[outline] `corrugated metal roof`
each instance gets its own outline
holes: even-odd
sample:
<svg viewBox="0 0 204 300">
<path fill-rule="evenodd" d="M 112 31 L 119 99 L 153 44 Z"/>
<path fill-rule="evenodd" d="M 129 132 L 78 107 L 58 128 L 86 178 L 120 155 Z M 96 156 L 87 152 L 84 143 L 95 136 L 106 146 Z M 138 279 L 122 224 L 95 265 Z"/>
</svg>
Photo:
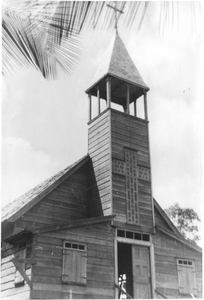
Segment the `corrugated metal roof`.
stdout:
<svg viewBox="0 0 204 300">
<path fill-rule="evenodd" d="M 87 155 L 82 158 L 73 164 L 59 172 L 53 176 L 41 183 L 10 203 L 1 209 L 1 220 L 2 222 L 9 219 L 11 217 L 26 205 L 31 202 L 38 197 L 45 191 L 50 187 L 58 180 L 67 173 L 69 172 L 81 162 L 86 158 L 89 156 Z"/>
<path fill-rule="evenodd" d="M 119 35 L 116 32 L 116 36 L 112 39 L 110 44 L 102 59 L 96 72 L 91 85 L 89 86 L 91 87 L 101 80 L 104 76 L 108 74 L 116 77 L 149 90 L 148 86 L 144 82 L 136 67 Z"/>
</svg>

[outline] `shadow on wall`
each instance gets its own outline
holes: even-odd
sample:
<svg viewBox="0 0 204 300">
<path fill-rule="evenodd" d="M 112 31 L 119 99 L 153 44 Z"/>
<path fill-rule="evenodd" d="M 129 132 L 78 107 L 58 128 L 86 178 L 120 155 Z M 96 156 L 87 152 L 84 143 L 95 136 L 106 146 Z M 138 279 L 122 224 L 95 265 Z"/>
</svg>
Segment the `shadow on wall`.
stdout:
<svg viewBox="0 0 204 300">
<path fill-rule="evenodd" d="M 88 217 L 94 217 L 103 216 L 103 211 L 98 188 L 95 175 L 92 161 L 90 160 L 88 168 L 87 191 L 87 211 Z"/>
</svg>

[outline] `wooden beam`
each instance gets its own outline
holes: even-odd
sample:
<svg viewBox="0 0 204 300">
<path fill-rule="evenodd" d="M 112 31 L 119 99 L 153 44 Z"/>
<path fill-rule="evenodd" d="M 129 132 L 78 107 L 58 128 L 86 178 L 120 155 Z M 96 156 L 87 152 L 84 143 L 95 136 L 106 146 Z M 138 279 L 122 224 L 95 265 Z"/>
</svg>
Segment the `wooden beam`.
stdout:
<svg viewBox="0 0 204 300">
<path fill-rule="evenodd" d="M 134 100 L 134 116 L 137 117 L 137 100 L 138 99 Z"/>
<path fill-rule="evenodd" d="M 32 285 L 31 281 L 27 275 L 25 271 L 22 267 L 20 261 L 19 263 L 19 259 L 15 258 L 14 258 L 11 260 L 16 267 L 17 269 L 20 273 L 31 289 L 32 289 Z"/>
<path fill-rule="evenodd" d="M 155 295 L 156 280 L 155 271 L 155 260 L 154 249 L 154 245 L 152 241 L 152 236 L 151 239 L 152 245 L 150 247 L 150 260 L 151 270 L 150 268 L 151 272 L 151 280 L 152 294 L 152 298 L 154 299 L 156 298 Z"/>
<path fill-rule="evenodd" d="M 154 233 L 153 229 L 148 229 L 148 230 L 147 232 L 145 227 L 144 229 L 141 225 L 125 223 L 120 221 L 117 221 L 113 220 L 112 225 L 113 226 L 119 229 L 120 229 L 120 228 L 124 230 L 125 228 L 125 230 L 136 231 L 147 234 L 152 234 Z"/>
<path fill-rule="evenodd" d="M 121 243 L 124 243 L 134 245 L 149 247 L 151 247 L 152 243 L 147 241 L 136 240 L 122 237 L 117 237 L 117 241 Z"/>
<path fill-rule="evenodd" d="M 113 169 L 112 152 L 112 135 L 113 134 L 109 134 L 109 149 L 111 150 L 109 150 L 110 172 L 109 174 L 110 178 L 110 187 L 114 186 L 113 185 Z M 110 192 L 110 213 L 112 216 L 113 212 L 113 190 L 111 187 Z M 108 119 L 109 125 L 109 132 L 111 133 L 112 131 L 112 111 L 110 111 Z"/>
<path fill-rule="evenodd" d="M 98 105 L 98 113 L 99 115 L 101 111 L 100 104 L 100 93 L 99 84 L 97 87 L 97 91 Z"/>
<path fill-rule="evenodd" d="M 91 94 L 88 94 L 89 107 L 88 114 L 88 121 L 92 120 L 91 119 L 92 110 L 91 99 Z"/>
<path fill-rule="evenodd" d="M 144 89 L 144 108 L 145 120 L 148 121 L 148 117 L 147 102 L 147 93 Z"/>
<path fill-rule="evenodd" d="M 129 84 L 126 84 L 126 94 L 127 92 L 126 97 L 126 113 L 129 114 L 129 110 L 130 100 L 130 88 Z"/>
<path fill-rule="evenodd" d="M 106 94 L 107 98 L 106 96 L 107 100 L 107 108 L 111 108 L 111 78 L 109 75 L 106 79 Z"/>
<path fill-rule="evenodd" d="M 115 283 L 119 282 L 118 281 L 118 249 L 117 234 L 117 229 L 115 229 L 114 247 L 114 252 L 115 268 Z M 115 286 L 115 299 L 118 299 L 118 290 Z"/>
<path fill-rule="evenodd" d="M 149 129 L 148 118 L 147 101 L 147 92 L 144 88 L 143 93 L 144 91 L 144 106 L 145 120 L 147 123 L 147 133 L 148 141 L 149 157 L 150 170 L 150 174 L 151 182 L 150 180 L 151 188 L 151 198 L 152 214 L 152 223 L 153 233 L 155 233 L 155 217 L 154 208 L 153 191 L 152 177 L 151 162 L 151 157 L 150 146 Z"/>
<path fill-rule="evenodd" d="M 71 222 L 45 226 L 37 228 L 33 230 L 33 233 L 37 234 L 42 233 L 56 231 L 71 228 L 84 226 L 101 223 L 113 220 L 115 217 L 115 215 L 111 215 L 111 216 L 100 217 L 96 217 L 83 219 L 75 220 Z"/>
<path fill-rule="evenodd" d="M 165 299 L 169 299 L 161 293 L 156 289 L 155 288 L 155 292 L 163 298 Z"/>
</svg>

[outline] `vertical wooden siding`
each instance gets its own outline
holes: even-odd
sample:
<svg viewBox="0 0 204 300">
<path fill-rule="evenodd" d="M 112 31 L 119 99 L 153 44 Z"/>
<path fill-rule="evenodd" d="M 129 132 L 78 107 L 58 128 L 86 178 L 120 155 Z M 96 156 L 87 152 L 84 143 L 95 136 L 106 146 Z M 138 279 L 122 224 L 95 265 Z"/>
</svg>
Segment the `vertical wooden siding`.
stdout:
<svg viewBox="0 0 204 300">
<path fill-rule="evenodd" d="M 110 178 L 111 180 L 110 171 L 110 150 L 111 152 L 110 143 L 110 110 L 107 110 L 89 124 L 88 135 L 88 150 L 90 158 L 91 158 L 93 171 L 89 172 L 88 181 L 88 192 L 89 210 L 90 216 L 109 215 L 111 212 L 111 187 Z"/>
<path fill-rule="evenodd" d="M 114 297 L 114 234 L 109 222 L 100 224 L 72 229 L 49 233 L 40 234 L 36 236 L 35 247 L 35 255 L 37 259 L 37 264 L 33 268 L 33 285 L 32 298 L 53 298 L 57 299 L 62 298 L 89 298 L 87 299 L 98 298 L 98 299 L 105 298 L 109 299 Z M 63 253 L 62 248 L 64 240 L 79 242 L 87 244 L 87 282 L 85 286 L 70 284 L 62 284 L 62 258 Z"/>
<path fill-rule="evenodd" d="M 125 161 L 124 153 L 125 153 L 124 147 L 127 148 L 135 149 L 137 152 L 138 165 L 145 167 L 150 168 L 149 157 L 149 151 L 147 131 L 147 125 L 146 121 L 111 109 L 111 128 L 112 150 L 112 158 L 126 162 Z M 151 192 L 151 182 L 139 179 L 138 180 L 138 187 L 140 219 L 140 224 L 142 227 L 142 231 L 152 231 L 152 215 Z M 115 221 L 126 222 L 126 177 L 123 175 L 114 174 L 114 172 L 112 176 L 113 188 L 113 214 L 117 215 Z"/>
<path fill-rule="evenodd" d="M 195 267 L 197 287 L 198 294 L 197 295 L 198 298 L 202 298 L 202 256 L 201 254 L 176 240 L 158 231 L 153 238 L 155 258 L 156 289 L 164 295 L 169 298 L 186 298 L 186 296 L 179 294 L 178 278 L 177 265 L 177 258 L 181 258 L 195 261 Z"/>
<path fill-rule="evenodd" d="M 86 180 L 87 164 L 79 169 L 76 173 L 72 175 L 62 183 L 54 190 L 43 199 L 20 218 L 17 222 L 17 227 L 30 229 L 34 228 L 48 224 L 52 224 L 65 223 L 70 220 L 83 218 L 87 218 L 87 178 Z"/>
</svg>

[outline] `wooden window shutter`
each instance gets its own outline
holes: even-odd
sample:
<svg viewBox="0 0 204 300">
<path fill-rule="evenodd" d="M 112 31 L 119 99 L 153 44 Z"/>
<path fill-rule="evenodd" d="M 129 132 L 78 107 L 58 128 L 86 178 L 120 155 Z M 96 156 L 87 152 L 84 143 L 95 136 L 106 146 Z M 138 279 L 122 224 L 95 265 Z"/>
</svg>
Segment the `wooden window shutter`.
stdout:
<svg viewBox="0 0 204 300">
<path fill-rule="evenodd" d="M 24 283 L 24 279 L 19 271 L 16 269 L 14 284 L 16 285 Z M 26 248 L 23 249 L 19 251 L 18 252 L 16 256 L 18 257 L 16 258 L 21 258 L 25 259 L 26 257 Z M 25 269 L 25 263 L 22 263 L 22 268 Z"/>
<path fill-rule="evenodd" d="M 183 294 L 185 293 L 185 285 L 186 287 L 185 278 L 185 270 L 183 270 L 182 266 L 177 266 L 178 274 L 179 291 L 179 292 Z"/>
<path fill-rule="evenodd" d="M 87 276 L 87 253 L 86 249 L 83 251 L 71 249 L 63 249 L 63 259 L 62 278 L 62 282 L 65 283 L 72 283 L 85 285 L 86 284 Z"/>
<path fill-rule="evenodd" d="M 179 289 L 179 293 L 188 295 L 193 294 L 193 295 L 197 295 L 196 279 L 195 272 L 195 268 L 193 262 L 191 266 L 182 264 L 178 265 L 177 263 L 178 277 Z"/>
</svg>

